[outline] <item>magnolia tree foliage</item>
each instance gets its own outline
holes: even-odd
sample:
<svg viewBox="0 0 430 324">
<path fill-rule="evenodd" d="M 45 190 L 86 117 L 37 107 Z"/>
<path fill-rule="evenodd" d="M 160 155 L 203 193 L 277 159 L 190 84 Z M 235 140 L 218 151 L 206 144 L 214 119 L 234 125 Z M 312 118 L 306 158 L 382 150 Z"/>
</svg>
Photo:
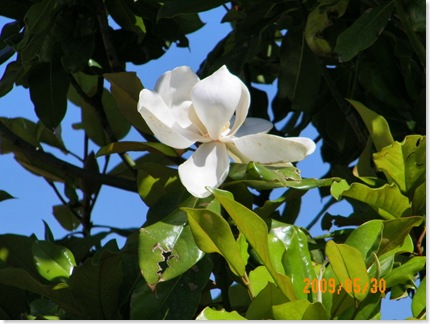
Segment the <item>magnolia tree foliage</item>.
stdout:
<svg viewBox="0 0 430 324">
<path fill-rule="evenodd" d="M 229 2 L 221 0 L 6 0 L 0 2 L 0 14 L 13 20 L 2 28 L 0 39 L 0 62 L 7 65 L 0 81 L 0 96 L 9 96 L 15 86 L 28 89 L 38 120 L 0 117 L 0 153 L 14 155 L 17 163 L 53 187 L 61 203 L 52 209 L 57 220 L 70 234 L 62 238 L 54 237 L 47 223 L 45 237 L 0 234 L 0 319 L 339 319 L 380 319 L 382 299 L 409 299 L 411 307 L 409 318 L 426 318 L 425 181 L 426 162 L 425 111 L 425 0 L 357 1 L 349 0 L 245 0 Z M 155 89 L 145 89 L 133 71 L 126 70 L 126 63 L 142 65 L 163 55 L 173 43 L 181 47 L 193 46 L 186 36 L 204 26 L 198 13 L 222 6 L 226 10 L 222 23 L 231 25 L 231 31 L 215 46 L 195 73 L 184 66 L 162 76 Z M 148 211 L 145 224 L 134 229 L 111 228 L 100 233 L 94 230 L 92 210 L 102 186 L 111 186 L 140 196 Z M 96 154 L 83 149 L 75 164 L 64 161 L 64 154 L 72 154 L 62 141 L 60 127 L 70 103 L 80 107 L 82 119 L 76 130 L 85 132 L 84 149 L 91 140 L 98 148 Z M 310 220 L 308 229 L 295 225 L 304 193 L 316 189 L 322 197 L 332 197 Z M 299 171 L 293 163 L 310 154 L 319 154 L 331 168 L 321 179 L 306 178 L 306 170 Z M 353 211 L 350 215 L 330 215 L 327 207 L 341 200 L 349 202 Z M 278 91 L 272 102 L 256 85 L 275 83 Z M 320 135 L 314 139 L 305 139 L 299 134 L 311 123 Z M 113 233 L 126 237 L 126 244 L 120 249 L 114 240 L 103 243 L 106 236 Z M 307 230 L 317 223 L 328 234 L 315 238 Z M 133 127 L 139 135 L 134 141 L 121 141 Z M 120 155 L 120 165 L 109 165 L 110 155 Z M 0 191 L 0 201 L 12 197 L 5 191 Z M 314 141 L 322 143 L 322 150 L 314 152 Z M 140 152 L 139 158 L 131 159 L 130 151 Z M 273 200 L 273 189 L 280 194 Z"/>
</svg>

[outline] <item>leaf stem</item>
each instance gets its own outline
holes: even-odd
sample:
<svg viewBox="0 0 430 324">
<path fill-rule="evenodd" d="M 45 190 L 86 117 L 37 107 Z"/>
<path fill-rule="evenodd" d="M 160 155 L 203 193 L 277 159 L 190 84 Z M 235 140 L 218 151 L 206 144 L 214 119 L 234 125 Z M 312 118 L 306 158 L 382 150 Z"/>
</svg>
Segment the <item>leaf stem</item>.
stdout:
<svg viewBox="0 0 430 324">
<path fill-rule="evenodd" d="M 243 282 L 247 288 L 249 295 L 251 302 L 255 297 L 252 290 L 252 286 L 250 281 L 248 277 L 246 271 L 242 277 L 241 276 Z"/>
</svg>

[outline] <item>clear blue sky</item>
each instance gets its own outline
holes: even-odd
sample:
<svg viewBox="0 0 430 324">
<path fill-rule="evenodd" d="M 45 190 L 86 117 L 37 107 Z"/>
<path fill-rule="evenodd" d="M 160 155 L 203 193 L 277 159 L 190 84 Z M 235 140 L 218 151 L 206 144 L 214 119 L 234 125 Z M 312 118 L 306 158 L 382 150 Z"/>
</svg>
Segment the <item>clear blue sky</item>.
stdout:
<svg viewBox="0 0 430 324">
<path fill-rule="evenodd" d="M 43 239 L 44 231 L 43 219 L 48 223 L 56 239 L 68 234 L 57 222 L 52 213 L 52 206 L 60 203 L 56 195 L 44 179 L 31 174 L 15 162 L 12 154 L 0 155 L 0 190 L 5 190 L 17 198 L 0 202 L 0 234 L 9 233 L 25 235 L 36 234 L 39 239 Z M 189 65 L 195 72 L 206 56 L 214 47 L 230 30 L 230 25 L 220 23 L 225 9 L 220 8 L 213 11 L 202 13 L 201 18 L 206 24 L 203 28 L 189 36 L 190 49 L 176 48 L 175 45 L 162 57 L 143 66 L 128 65 L 128 71 L 136 71 L 144 86 L 152 90 L 159 75 L 180 65 Z M 104 186 L 93 211 L 93 224 L 114 226 L 123 228 L 138 227 L 143 224 L 147 209 L 138 195 L 117 189 Z M 33 121 L 37 121 L 27 89 L 16 87 L 10 93 L 0 99 L 0 117 L 24 117 Z M 62 124 L 62 136 L 68 149 L 80 155 L 83 149 L 83 132 L 72 129 L 71 125 L 80 121 L 80 109 L 70 104 L 66 116 Z M 311 190 L 304 197 L 300 214 L 296 225 L 306 226 L 327 200 L 321 201 L 317 190 Z M 323 164 L 320 154 L 320 143 L 315 152 L 297 165 L 303 177 L 321 178 L 328 170 L 328 166 Z M 410 315 L 410 301 L 406 299 L 396 302 L 388 301 L 388 296 L 383 302 L 382 314 L 384 319 L 403 319 Z M 349 215 L 351 209 L 348 204 L 342 203 L 332 207 L 328 212 L 335 214 Z M 270 101 L 276 91 L 276 85 L 257 86 L 268 92 Z M 300 136 L 315 138 L 317 134 L 312 127 L 308 127 Z M 141 137 L 132 130 L 124 140 L 140 141 Z M 310 232 L 314 236 L 324 234 L 318 223 Z M 72 163 L 79 163 L 75 158 L 59 154 L 58 156 Z M 116 165 L 120 160 L 112 155 L 110 166 Z M 0 66 L 0 75 L 2 75 L 6 64 Z M 124 240 L 116 236 L 120 247 Z M 0 18 L 0 27 L 5 23 L 6 19 Z M 63 187 L 60 183 L 58 187 L 62 193 Z M 92 149 L 97 152 L 98 147 L 94 145 Z"/>
</svg>

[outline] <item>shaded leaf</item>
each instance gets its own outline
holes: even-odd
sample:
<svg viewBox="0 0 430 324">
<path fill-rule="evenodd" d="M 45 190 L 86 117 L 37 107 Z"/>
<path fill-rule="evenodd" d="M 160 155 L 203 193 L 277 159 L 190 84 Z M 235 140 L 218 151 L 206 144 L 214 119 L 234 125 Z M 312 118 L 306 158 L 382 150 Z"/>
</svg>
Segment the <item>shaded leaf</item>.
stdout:
<svg viewBox="0 0 430 324">
<path fill-rule="evenodd" d="M 412 308 L 412 313 L 415 318 L 417 318 L 422 319 L 425 315 L 426 317 L 426 277 L 424 277 L 421 281 L 419 286 L 416 292 L 413 297 L 411 306 Z"/>
<path fill-rule="evenodd" d="M 3 190 L 0 190 L 0 202 L 6 200 L 11 199 L 15 199 L 15 197 L 14 197 L 7 192 Z"/>
<path fill-rule="evenodd" d="M 276 320 L 302 320 L 303 316 L 307 308 L 311 305 L 309 301 L 305 299 L 299 299 L 297 300 L 278 305 L 272 305 L 273 319 Z"/>
<path fill-rule="evenodd" d="M 57 205 L 53 206 L 52 213 L 58 222 L 64 229 L 68 231 L 72 231 L 76 229 L 80 226 L 81 222 L 79 218 L 72 212 L 71 207 L 61 204 L 62 205 Z M 76 212 L 79 209 L 75 209 Z"/>
<path fill-rule="evenodd" d="M 413 280 L 417 273 L 423 269 L 426 263 L 426 257 L 422 256 L 415 256 L 409 260 L 405 263 L 395 268 L 383 278 L 387 281 L 386 282 L 387 288 L 389 288 L 397 285 L 406 283 L 410 280 Z"/>
<path fill-rule="evenodd" d="M 315 303 L 310 304 L 308 308 L 306 310 L 303 315 L 302 320 L 327 320 L 329 319 L 324 308 L 323 304 L 319 302 L 315 302 Z"/>
<path fill-rule="evenodd" d="M 179 2 L 174 0 L 166 0 L 158 13 L 157 19 L 159 20 L 163 18 L 169 18 L 174 17 L 178 15 L 185 14 L 196 13 L 209 10 L 217 7 L 227 2 L 226 0 L 210 0 L 202 2 L 195 0 L 187 0 Z"/>
<path fill-rule="evenodd" d="M 106 155 L 118 153 L 122 153 L 134 151 L 148 151 L 160 153 L 172 157 L 177 157 L 178 155 L 175 150 L 164 144 L 160 143 L 142 142 L 138 142 L 124 141 L 122 142 L 114 142 L 100 148 L 96 155 L 98 157 Z"/>
<path fill-rule="evenodd" d="M 394 2 L 389 2 L 367 10 L 346 29 L 338 37 L 334 51 L 338 54 L 340 62 L 347 62 L 357 55 L 360 51 L 364 50 L 371 46 L 382 32 L 390 17 L 394 8 Z"/>
<path fill-rule="evenodd" d="M 275 285 L 271 282 L 268 282 L 266 286 L 253 300 L 249 306 L 245 316 L 249 320 L 256 320 L 273 319 L 272 306 L 286 303 L 288 300 L 280 288 Z"/>
</svg>

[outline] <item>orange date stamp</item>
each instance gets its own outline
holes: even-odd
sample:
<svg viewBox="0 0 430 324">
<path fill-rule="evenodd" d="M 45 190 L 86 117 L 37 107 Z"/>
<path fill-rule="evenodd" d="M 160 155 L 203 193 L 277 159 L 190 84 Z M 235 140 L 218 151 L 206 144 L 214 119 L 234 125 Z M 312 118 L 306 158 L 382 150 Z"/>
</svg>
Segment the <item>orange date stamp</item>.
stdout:
<svg viewBox="0 0 430 324">
<path fill-rule="evenodd" d="M 307 294 L 311 293 L 316 293 L 320 292 L 322 293 L 339 294 L 343 288 L 347 293 L 364 294 L 368 291 L 373 294 L 379 292 L 383 294 L 386 290 L 386 282 L 384 278 L 379 279 L 373 278 L 368 282 L 361 285 L 360 278 L 349 278 L 338 284 L 334 278 L 327 279 L 323 278 L 310 280 L 309 278 L 303 278 L 304 285 L 303 292 Z"/>
</svg>

